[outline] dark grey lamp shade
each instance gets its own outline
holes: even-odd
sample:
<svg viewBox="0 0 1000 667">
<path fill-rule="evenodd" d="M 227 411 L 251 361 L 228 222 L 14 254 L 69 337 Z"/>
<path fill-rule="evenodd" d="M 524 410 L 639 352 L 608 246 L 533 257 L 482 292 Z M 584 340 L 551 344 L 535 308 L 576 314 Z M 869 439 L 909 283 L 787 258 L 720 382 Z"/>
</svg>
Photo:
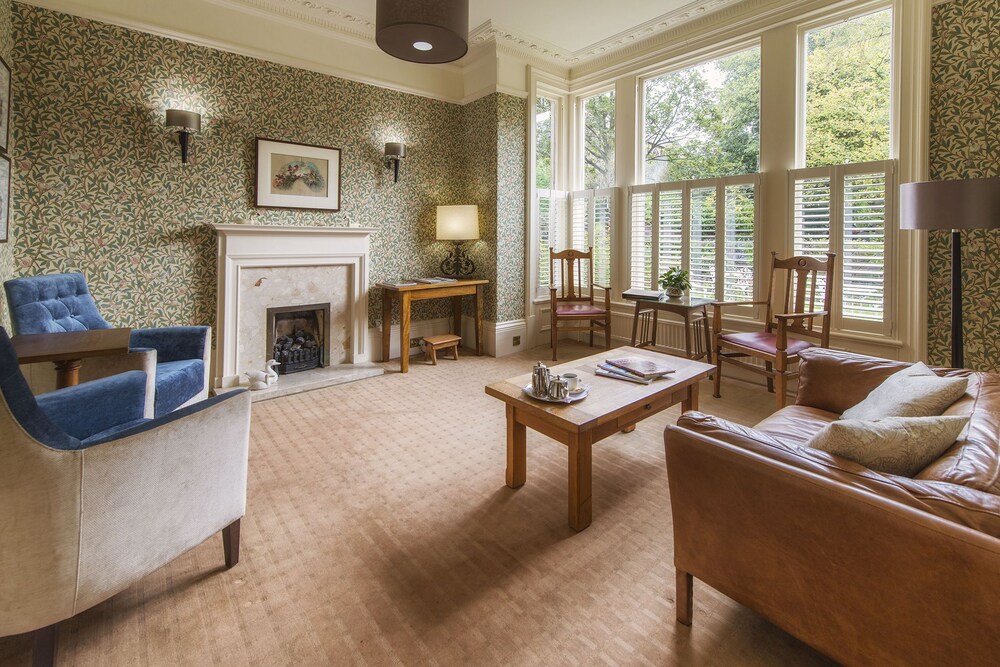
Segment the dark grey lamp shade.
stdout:
<svg viewBox="0 0 1000 667">
<path fill-rule="evenodd" d="M 995 228 L 1000 227 L 1000 178 L 980 178 L 976 179 L 921 182 L 902 184 L 900 188 L 900 228 L 916 230 L 950 230 Z"/>
<path fill-rule="evenodd" d="M 201 114 L 194 112 L 175 109 L 168 109 L 166 112 L 165 126 L 169 128 L 175 128 L 179 131 L 186 132 L 197 132 L 201 130 Z"/>
<path fill-rule="evenodd" d="M 433 64 L 451 62 L 463 57 L 468 52 L 468 0 L 377 0 L 376 11 L 376 41 L 380 49 L 397 58 L 411 62 Z"/>
</svg>

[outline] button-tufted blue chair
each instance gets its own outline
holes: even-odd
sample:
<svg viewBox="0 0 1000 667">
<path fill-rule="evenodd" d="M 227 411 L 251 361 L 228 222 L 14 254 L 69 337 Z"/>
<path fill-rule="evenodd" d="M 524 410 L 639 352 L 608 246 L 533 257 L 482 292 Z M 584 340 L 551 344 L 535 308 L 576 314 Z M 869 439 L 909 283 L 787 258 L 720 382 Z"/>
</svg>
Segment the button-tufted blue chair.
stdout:
<svg viewBox="0 0 1000 667">
<path fill-rule="evenodd" d="M 101 357 L 85 361 L 80 372 L 81 382 L 133 369 L 146 370 L 153 390 L 147 392 L 146 416 L 160 416 L 208 397 L 209 388 L 210 328 L 185 326 L 133 330 L 131 336 L 131 354 L 117 357 Z M 99 313 L 83 275 L 79 273 L 64 273 L 13 279 L 4 282 L 14 334 L 52 333 L 112 327 Z"/>
<path fill-rule="evenodd" d="M 34 631 L 34 665 L 49 665 L 55 660 L 57 624 L 104 601 L 221 530 L 227 568 L 239 560 L 239 525 L 245 512 L 251 396 L 244 390 L 224 394 L 152 420 L 143 418 L 145 379 L 142 372 L 132 371 L 34 397 L 21 373 L 6 331 L 0 327 L 0 637 Z"/>
</svg>

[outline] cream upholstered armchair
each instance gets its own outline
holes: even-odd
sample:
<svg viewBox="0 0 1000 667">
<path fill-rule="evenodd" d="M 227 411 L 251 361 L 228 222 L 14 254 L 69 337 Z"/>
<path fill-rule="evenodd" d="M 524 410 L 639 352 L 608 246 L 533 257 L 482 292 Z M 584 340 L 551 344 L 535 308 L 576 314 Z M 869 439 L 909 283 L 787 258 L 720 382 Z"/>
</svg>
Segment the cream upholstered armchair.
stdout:
<svg viewBox="0 0 1000 667">
<path fill-rule="evenodd" d="M 210 399 L 154 420 L 143 418 L 146 378 L 142 371 L 132 371 L 34 397 L 20 372 L 7 332 L 0 327 L 0 637 L 34 631 L 34 665 L 54 663 L 57 624 L 101 602 L 222 530 L 226 565 L 231 568 L 239 559 L 239 522 L 245 511 L 250 411 L 250 396 L 244 390 Z"/>
</svg>

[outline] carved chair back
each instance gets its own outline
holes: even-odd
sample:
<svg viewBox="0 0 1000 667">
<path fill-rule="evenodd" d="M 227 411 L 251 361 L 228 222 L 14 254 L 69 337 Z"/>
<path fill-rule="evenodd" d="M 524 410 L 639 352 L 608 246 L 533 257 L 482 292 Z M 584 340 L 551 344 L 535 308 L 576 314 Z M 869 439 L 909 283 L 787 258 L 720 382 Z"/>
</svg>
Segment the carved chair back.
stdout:
<svg viewBox="0 0 1000 667">
<path fill-rule="evenodd" d="M 824 316 L 797 318 L 789 321 L 786 330 L 791 334 L 819 338 L 823 347 L 829 347 L 830 315 L 834 285 L 836 255 L 828 252 L 825 259 L 808 256 L 795 256 L 780 260 L 773 251 L 768 290 L 766 323 L 768 333 L 776 329 L 775 314 L 825 312 Z M 776 313 L 774 309 L 774 296 L 777 276 L 779 285 L 783 281 L 783 292 L 782 309 Z M 779 275 L 784 272 L 784 281 Z"/>
<path fill-rule="evenodd" d="M 575 249 L 569 249 L 557 252 L 550 249 L 550 275 L 553 287 L 557 287 L 557 302 L 575 302 L 586 301 L 593 304 L 594 285 L 593 276 L 593 250 L 591 246 L 586 252 Z"/>
</svg>

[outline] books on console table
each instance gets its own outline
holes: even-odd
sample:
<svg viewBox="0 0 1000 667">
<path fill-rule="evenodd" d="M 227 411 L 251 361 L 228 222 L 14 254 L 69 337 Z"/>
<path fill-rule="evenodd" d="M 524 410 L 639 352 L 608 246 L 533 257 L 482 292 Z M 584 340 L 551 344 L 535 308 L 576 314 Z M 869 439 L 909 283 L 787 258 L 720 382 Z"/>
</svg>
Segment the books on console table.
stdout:
<svg viewBox="0 0 1000 667">
<path fill-rule="evenodd" d="M 418 278 L 414 280 L 419 283 L 428 284 L 449 283 L 458 281 L 454 278 L 435 276 L 436 277 L 424 278 Z"/>
<path fill-rule="evenodd" d="M 606 364 L 630 374 L 643 379 L 652 380 L 675 371 L 675 369 L 664 364 L 646 359 L 637 357 L 623 357 L 625 358 L 607 359 Z"/>
</svg>

